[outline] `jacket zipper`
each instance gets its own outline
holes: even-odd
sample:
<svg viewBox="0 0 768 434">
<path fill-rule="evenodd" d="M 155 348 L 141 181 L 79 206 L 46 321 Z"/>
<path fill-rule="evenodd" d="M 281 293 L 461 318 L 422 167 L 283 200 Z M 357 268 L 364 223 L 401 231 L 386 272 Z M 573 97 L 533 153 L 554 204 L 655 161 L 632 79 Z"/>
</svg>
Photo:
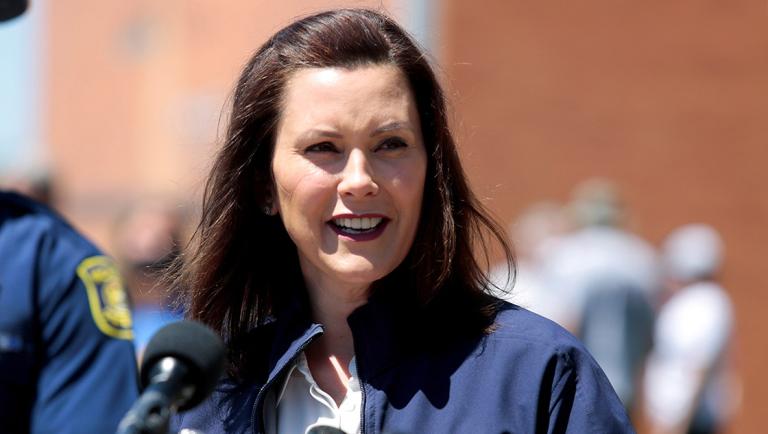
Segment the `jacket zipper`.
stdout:
<svg viewBox="0 0 768 434">
<path fill-rule="evenodd" d="M 365 434 L 365 421 L 366 399 L 366 395 L 365 391 L 366 389 L 366 385 L 360 378 L 359 373 L 358 369 L 358 380 L 360 383 L 361 396 L 360 417 L 360 434 Z"/>
<path fill-rule="evenodd" d="M 262 416 L 257 432 L 255 424 L 257 411 L 260 402 L 264 397 L 267 390 L 272 386 L 276 379 L 280 378 L 288 367 L 292 366 L 295 361 L 308 345 L 318 336 L 323 333 L 317 333 L 312 336 L 298 348 L 294 355 L 278 372 L 271 380 L 264 384 L 258 394 L 254 403 L 254 407 L 252 410 L 251 425 L 255 434 L 257 433 L 262 434 L 265 432 L 264 421 Z"/>
</svg>

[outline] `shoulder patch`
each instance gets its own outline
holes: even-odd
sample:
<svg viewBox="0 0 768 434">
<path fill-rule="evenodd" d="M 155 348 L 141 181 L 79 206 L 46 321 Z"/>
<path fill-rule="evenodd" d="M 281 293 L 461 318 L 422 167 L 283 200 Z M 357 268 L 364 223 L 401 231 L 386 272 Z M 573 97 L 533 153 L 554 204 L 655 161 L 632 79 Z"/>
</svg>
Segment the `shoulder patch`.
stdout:
<svg viewBox="0 0 768 434">
<path fill-rule="evenodd" d="M 77 273 L 86 288 L 90 310 L 95 323 L 101 332 L 111 337 L 128 340 L 133 338 L 132 321 L 128 298 L 123 281 L 113 261 L 105 256 L 93 256 L 83 260 L 77 267 Z"/>
</svg>

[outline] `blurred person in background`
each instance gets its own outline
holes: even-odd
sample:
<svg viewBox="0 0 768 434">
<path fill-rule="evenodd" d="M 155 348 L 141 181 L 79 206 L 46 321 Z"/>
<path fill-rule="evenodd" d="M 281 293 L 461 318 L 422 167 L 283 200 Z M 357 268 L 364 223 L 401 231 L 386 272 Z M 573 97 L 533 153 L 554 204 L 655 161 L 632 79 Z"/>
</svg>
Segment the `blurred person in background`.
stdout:
<svg viewBox="0 0 768 434">
<path fill-rule="evenodd" d="M 554 287 L 548 286 L 544 280 L 541 268 L 545 262 L 552 245 L 569 230 L 569 224 L 562 205 L 548 201 L 542 201 L 529 206 L 509 225 L 508 234 L 515 248 L 516 258 L 516 274 L 510 275 L 506 264 L 499 264 L 492 269 L 490 277 L 492 283 L 499 291 L 499 296 L 510 302 L 530 310 L 554 321 L 561 325 L 567 325 L 567 307 L 563 302 L 562 294 Z"/>
<path fill-rule="evenodd" d="M 136 364 L 132 342 L 131 315 L 123 282 L 113 262 L 80 235 L 58 215 L 45 206 L 18 194 L 0 191 L 0 433 L 114 433 L 119 421 L 137 397 Z"/>
<path fill-rule="evenodd" d="M 651 424 L 654 433 L 687 433 L 691 434 L 716 433 L 721 429 L 732 411 L 733 376 L 728 364 L 728 350 L 734 327 L 734 315 L 730 299 L 725 290 L 716 281 L 723 257 L 722 241 L 716 230 L 708 225 L 690 224 L 679 228 L 669 234 L 663 245 L 663 261 L 669 299 L 661 307 L 655 329 L 653 350 L 648 360 L 644 388 L 646 418 Z"/>
<path fill-rule="evenodd" d="M 569 208 L 575 231 L 560 238 L 550 247 L 544 269 L 546 284 L 562 294 L 561 303 L 569 309 L 565 323 L 582 340 L 604 370 L 629 413 L 634 410 L 636 394 L 646 356 L 651 346 L 655 303 L 661 288 L 658 256 L 651 245 L 626 229 L 626 208 L 616 185 L 604 179 L 591 179 L 576 186 Z"/>
<path fill-rule="evenodd" d="M 12 173 L 0 174 L 0 188 L 9 191 L 13 191 L 24 195 L 50 207 L 55 207 L 55 191 L 53 181 L 49 173 L 45 170 L 29 170 L 24 172 L 14 171 Z"/>
<path fill-rule="evenodd" d="M 137 202 L 116 219 L 113 234 L 115 256 L 125 279 L 132 303 L 134 323 L 134 340 L 139 358 L 149 340 L 156 331 L 164 325 L 181 319 L 182 315 L 174 305 L 167 290 L 158 284 L 163 271 L 175 258 L 179 252 L 183 229 L 183 217 L 181 213 L 159 201 L 146 201 Z"/>
</svg>

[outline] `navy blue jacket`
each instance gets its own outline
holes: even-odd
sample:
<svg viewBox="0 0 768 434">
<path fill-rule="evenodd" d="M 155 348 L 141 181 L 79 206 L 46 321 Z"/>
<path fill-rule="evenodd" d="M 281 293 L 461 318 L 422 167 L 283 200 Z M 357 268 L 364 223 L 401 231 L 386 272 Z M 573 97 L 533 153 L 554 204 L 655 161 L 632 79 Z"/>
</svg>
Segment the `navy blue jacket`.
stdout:
<svg viewBox="0 0 768 434">
<path fill-rule="evenodd" d="M 131 337 L 131 319 L 125 291 L 113 263 L 49 209 L 19 195 L 0 191 L 0 433 L 114 433 L 119 421 L 137 397 L 136 362 Z"/>
<path fill-rule="evenodd" d="M 384 433 L 630 433 L 634 431 L 618 398 L 598 365 L 575 338 L 553 322 L 511 304 L 502 304 L 491 333 L 465 333 L 459 316 L 450 321 L 450 315 L 437 323 L 433 318 L 413 320 L 394 301 L 373 297 L 368 303 L 355 311 L 348 320 L 353 333 L 358 373 L 363 393 L 362 431 L 367 434 Z M 255 372 L 249 381 L 222 380 L 212 397 L 198 407 L 178 416 L 175 428 L 197 428 L 208 434 L 223 433 L 263 433 L 263 412 L 274 411 L 271 391 L 284 380 L 285 373 L 303 349 L 324 331 L 321 325 L 310 323 L 302 312 L 292 312 L 267 325 L 258 327 L 248 343 L 256 363 L 251 364 Z"/>
</svg>

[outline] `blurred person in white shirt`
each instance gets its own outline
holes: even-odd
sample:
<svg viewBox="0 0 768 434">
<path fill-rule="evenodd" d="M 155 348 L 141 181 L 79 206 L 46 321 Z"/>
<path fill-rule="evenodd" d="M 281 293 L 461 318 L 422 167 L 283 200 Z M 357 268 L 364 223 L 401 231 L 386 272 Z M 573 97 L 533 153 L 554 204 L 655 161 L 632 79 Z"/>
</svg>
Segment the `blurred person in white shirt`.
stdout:
<svg viewBox="0 0 768 434">
<path fill-rule="evenodd" d="M 644 388 L 646 417 L 654 433 L 715 433 L 720 431 L 733 409 L 733 378 L 728 365 L 728 347 L 733 333 L 734 321 L 733 307 L 725 289 L 716 282 L 723 255 L 722 241 L 716 230 L 704 224 L 689 224 L 675 230 L 666 239 L 663 246 L 664 269 L 668 284 L 669 299 L 660 309 L 654 335 L 654 347 L 647 364 Z"/>
</svg>

